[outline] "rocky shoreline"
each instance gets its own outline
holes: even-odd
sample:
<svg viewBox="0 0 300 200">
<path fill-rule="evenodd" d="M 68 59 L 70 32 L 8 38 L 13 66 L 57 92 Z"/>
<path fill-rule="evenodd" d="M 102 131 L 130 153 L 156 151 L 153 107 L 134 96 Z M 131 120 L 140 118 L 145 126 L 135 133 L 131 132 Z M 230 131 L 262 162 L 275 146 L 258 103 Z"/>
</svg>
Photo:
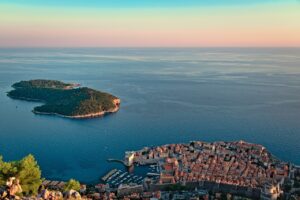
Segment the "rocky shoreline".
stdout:
<svg viewBox="0 0 300 200">
<path fill-rule="evenodd" d="M 76 115 L 72 116 L 64 115 L 57 113 L 40 112 L 38 111 L 33 110 L 32 112 L 35 114 L 46 115 L 53 115 L 65 118 L 76 119 L 85 119 L 101 117 L 107 114 L 109 114 L 114 113 L 118 111 L 120 107 L 120 99 L 115 99 L 114 101 L 115 104 L 115 108 L 110 110 L 106 111 L 99 112 L 86 114 L 82 115 Z M 115 103 L 115 102 L 119 102 L 117 103 Z"/>
</svg>

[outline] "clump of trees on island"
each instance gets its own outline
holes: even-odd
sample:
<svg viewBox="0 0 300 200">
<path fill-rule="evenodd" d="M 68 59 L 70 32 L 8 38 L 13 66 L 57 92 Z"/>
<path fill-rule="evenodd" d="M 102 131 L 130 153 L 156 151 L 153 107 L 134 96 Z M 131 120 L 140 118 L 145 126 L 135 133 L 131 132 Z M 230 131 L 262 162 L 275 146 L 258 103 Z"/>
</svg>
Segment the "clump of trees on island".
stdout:
<svg viewBox="0 0 300 200">
<path fill-rule="evenodd" d="M 69 84 L 58 81 L 52 80 L 32 80 L 28 81 L 21 81 L 12 85 L 12 87 L 15 89 L 7 93 L 10 98 L 32 101 L 40 101 L 45 103 L 45 104 L 34 108 L 33 112 L 43 114 L 57 114 L 70 117 L 75 116 L 83 116 L 95 113 L 108 112 L 114 112 L 119 105 L 115 103 L 118 98 L 110 94 L 85 87 L 77 88 L 73 88 L 74 84 Z"/>
<path fill-rule="evenodd" d="M 12 85 L 12 87 L 17 88 L 45 88 L 62 89 L 66 89 L 71 88 L 74 84 L 65 83 L 60 81 L 54 80 L 49 80 L 38 79 L 34 80 L 26 81 L 21 81 L 16 83 Z"/>
</svg>

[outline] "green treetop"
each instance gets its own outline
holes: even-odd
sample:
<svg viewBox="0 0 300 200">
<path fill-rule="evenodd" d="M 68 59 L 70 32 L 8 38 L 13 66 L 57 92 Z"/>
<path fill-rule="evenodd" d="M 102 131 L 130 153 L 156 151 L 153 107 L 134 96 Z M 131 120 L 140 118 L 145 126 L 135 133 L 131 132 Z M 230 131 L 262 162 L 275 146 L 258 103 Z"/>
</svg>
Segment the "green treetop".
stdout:
<svg viewBox="0 0 300 200">
<path fill-rule="evenodd" d="M 19 161 L 5 162 L 3 160 L 1 155 L 0 158 L 0 185 L 5 185 L 6 181 L 11 177 L 16 177 L 20 182 L 23 192 L 22 192 L 24 195 L 37 194 L 38 189 L 42 182 L 41 175 L 41 171 L 33 155 L 30 154 Z"/>
<path fill-rule="evenodd" d="M 64 187 L 64 190 L 65 192 L 70 190 L 74 190 L 79 191 L 80 189 L 80 183 L 74 179 L 70 179 L 66 184 Z"/>
</svg>

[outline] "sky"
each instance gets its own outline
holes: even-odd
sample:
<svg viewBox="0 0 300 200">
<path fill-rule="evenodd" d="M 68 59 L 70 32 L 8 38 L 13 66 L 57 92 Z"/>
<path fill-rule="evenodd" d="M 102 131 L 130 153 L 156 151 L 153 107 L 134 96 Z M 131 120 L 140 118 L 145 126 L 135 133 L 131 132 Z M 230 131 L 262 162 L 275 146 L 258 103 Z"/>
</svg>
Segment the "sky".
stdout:
<svg viewBox="0 0 300 200">
<path fill-rule="evenodd" d="M 300 0 L 294 0 L 75 0 L 0 0 L 0 47 L 281 47 L 285 46 L 292 47 L 300 47 Z"/>
</svg>

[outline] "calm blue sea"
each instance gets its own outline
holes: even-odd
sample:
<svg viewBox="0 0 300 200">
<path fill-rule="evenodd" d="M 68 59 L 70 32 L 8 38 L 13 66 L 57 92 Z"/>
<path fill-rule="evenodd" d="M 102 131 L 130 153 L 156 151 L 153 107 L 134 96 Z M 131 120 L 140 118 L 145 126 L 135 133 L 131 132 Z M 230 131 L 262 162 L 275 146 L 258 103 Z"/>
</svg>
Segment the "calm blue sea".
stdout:
<svg viewBox="0 0 300 200">
<path fill-rule="evenodd" d="M 85 182 L 93 182 L 110 169 L 120 165 L 106 162 L 106 158 L 123 158 L 125 150 L 137 150 L 145 146 L 161 145 L 167 143 L 179 143 L 194 140 L 212 141 L 221 140 L 229 141 L 236 140 L 244 140 L 264 145 L 274 154 L 281 159 L 300 164 L 300 49 L 278 48 L 279 49 L 261 48 L 242 49 L 236 48 L 170 49 L 115 48 L 47 49 L 21 49 L 0 49 L 0 152 L 6 160 L 19 159 L 30 153 L 36 157 L 46 178 L 64 180 L 75 178 Z M 122 102 L 120 111 L 107 117 L 84 120 L 73 120 L 50 116 L 34 115 L 31 111 L 37 103 L 9 99 L 5 94 L 16 81 L 42 78 L 80 83 L 85 86 L 109 92 L 121 98 Z"/>
</svg>

